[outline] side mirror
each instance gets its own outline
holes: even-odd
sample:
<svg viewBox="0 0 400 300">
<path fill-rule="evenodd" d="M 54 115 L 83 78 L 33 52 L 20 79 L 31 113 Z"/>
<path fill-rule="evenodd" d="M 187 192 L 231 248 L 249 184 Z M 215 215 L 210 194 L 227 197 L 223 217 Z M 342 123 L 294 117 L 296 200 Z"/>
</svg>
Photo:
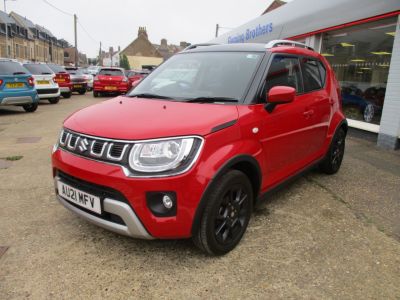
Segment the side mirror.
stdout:
<svg viewBox="0 0 400 300">
<path fill-rule="evenodd" d="M 272 112 L 276 105 L 281 104 L 289 103 L 292 102 L 295 98 L 296 92 L 295 88 L 287 86 L 274 86 L 269 90 L 268 95 L 266 101 L 267 102 L 265 107 L 268 112 Z"/>
</svg>

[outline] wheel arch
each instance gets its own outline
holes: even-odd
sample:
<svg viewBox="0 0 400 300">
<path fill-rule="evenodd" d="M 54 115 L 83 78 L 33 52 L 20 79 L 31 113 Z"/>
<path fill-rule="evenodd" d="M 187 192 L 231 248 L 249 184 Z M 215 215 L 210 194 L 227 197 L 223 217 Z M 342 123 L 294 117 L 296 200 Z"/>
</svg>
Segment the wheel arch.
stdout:
<svg viewBox="0 0 400 300">
<path fill-rule="evenodd" d="M 208 195 L 220 177 L 230 170 L 238 170 L 244 173 L 249 179 L 253 189 L 254 201 L 256 201 L 260 190 L 262 178 L 261 168 L 257 160 L 252 156 L 247 154 L 243 154 L 234 157 L 229 160 L 224 164 L 220 168 L 214 175 L 208 184 L 202 196 L 198 205 L 193 219 L 191 232 L 193 236 L 200 225 L 202 214 L 207 202 Z"/>
</svg>

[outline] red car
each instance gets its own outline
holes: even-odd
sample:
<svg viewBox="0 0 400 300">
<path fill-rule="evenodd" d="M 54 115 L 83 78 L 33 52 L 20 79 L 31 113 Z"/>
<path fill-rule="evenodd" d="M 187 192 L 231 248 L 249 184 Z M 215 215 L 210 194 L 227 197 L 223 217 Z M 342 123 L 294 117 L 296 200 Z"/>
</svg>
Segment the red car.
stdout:
<svg viewBox="0 0 400 300">
<path fill-rule="evenodd" d="M 52 160 L 57 199 L 67 208 L 83 218 L 105 228 L 128 236 L 147 239 L 160 239 L 191 238 L 199 248 L 212 255 L 221 255 L 230 251 L 238 244 L 246 230 L 254 206 L 302 172 L 316 166 L 329 175 L 339 170 L 343 158 L 347 123 L 341 109 L 339 87 L 332 70 L 325 58 L 305 45 L 289 41 L 273 41 L 268 44 L 194 45 L 171 58 L 154 71 L 126 96 L 117 98 L 80 110 L 66 119 L 59 140 L 53 149 Z"/>
<path fill-rule="evenodd" d="M 47 64 L 47 65 L 56 75 L 55 79 L 54 80 L 59 86 L 61 95 L 65 98 L 70 98 L 72 94 L 72 84 L 71 80 L 70 75 L 63 66 L 58 65 L 54 64 Z"/>
<path fill-rule="evenodd" d="M 120 68 L 100 68 L 98 75 L 94 78 L 93 87 L 93 93 L 94 97 L 97 97 L 106 94 L 114 93 L 123 94 L 127 93 L 131 86 L 127 78 L 124 73 L 124 69 Z"/>
<path fill-rule="evenodd" d="M 128 70 L 130 71 L 126 71 L 126 75 L 131 85 L 135 82 L 138 81 L 142 80 L 144 78 L 149 75 L 150 71 L 146 70 Z"/>
</svg>

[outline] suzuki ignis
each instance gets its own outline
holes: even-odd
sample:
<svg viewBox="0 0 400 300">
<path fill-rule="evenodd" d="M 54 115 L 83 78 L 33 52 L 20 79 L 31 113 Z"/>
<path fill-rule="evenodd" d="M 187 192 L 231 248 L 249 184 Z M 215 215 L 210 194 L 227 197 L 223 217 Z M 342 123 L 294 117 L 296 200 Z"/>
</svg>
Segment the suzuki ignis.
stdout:
<svg viewBox="0 0 400 300">
<path fill-rule="evenodd" d="M 52 155 L 53 170 L 57 199 L 68 209 L 87 220 L 109 230 L 132 237 L 148 239 L 162 239 L 191 238 L 200 249 L 212 255 L 222 255 L 233 249 L 239 242 L 245 232 L 255 205 L 290 179 L 308 169 L 317 165 L 326 174 L 336 173 L 341 165 L 344 152 L 347 124 L 341 108 L 339 87 L 332 70 L 325 58 L 305 45 L 289 41 L 273 41 L 268 44 L 193 45 L 166 61 L 127 94 L 80 110 L 66 119 Z"/>
</svg>

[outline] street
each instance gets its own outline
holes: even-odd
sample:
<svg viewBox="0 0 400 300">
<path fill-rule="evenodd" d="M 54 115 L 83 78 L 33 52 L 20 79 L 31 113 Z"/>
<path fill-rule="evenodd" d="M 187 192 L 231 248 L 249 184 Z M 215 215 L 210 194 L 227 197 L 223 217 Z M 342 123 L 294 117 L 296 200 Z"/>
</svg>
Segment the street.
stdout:
<svg viewBox="0 0 400 300">
<path fill-rule="evenodd" d="M 9 247 L 2 256 L 0 251 L 0 299 L 20 298 L 45 299 L 102 298 L 109 297 L 114 299 L 143 298 L 361 298 L 398 299 L 400 295 L 400 152 L 377 149 L 375 142 L 349 135 L 346 141 L 346 152 L 342 167 L 336 175 L 328 176 L 312 171 L 273 196 L 253 214 L 248 230 L 238 247 L 223 257 L 210 257 L 203 254 L 188 240 L 160 240 L 148 241 L 132 239 L 109 232 L 86 222 L 65 209 L 55 198 L 50 159 L 51 149 L 57 138 L 64 119 L 78 109 L 109 99 L 93 97 L 92 93 L 59 100 L 59 104 L 53 105 L 43 102 L 35 113 L 25 113 L 19 107 L 0 109 L 0 247 Z"/>
</svg>

